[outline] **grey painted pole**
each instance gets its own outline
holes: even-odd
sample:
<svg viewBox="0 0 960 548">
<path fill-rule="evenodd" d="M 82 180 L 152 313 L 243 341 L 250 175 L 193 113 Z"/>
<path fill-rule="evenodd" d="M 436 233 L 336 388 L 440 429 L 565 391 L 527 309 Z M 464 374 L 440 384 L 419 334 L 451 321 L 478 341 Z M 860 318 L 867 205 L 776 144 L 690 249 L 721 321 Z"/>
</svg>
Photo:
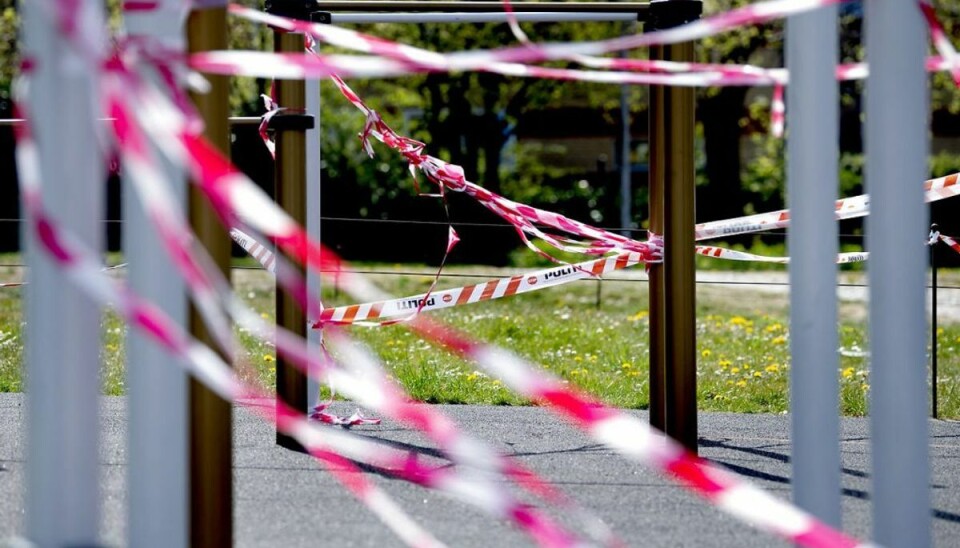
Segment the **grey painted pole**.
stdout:
<svg viewBox="0 0 960 548">
<path fill-rule="evenodd" d="M 331 13 L 329 22 L 333 24 L 390 23 L 504 23 L 510 20 L 505 12 L 475 13 L 461 12 L 463 13 Z M 637 21 L 637 12 L 610 12 L 606 13 L 574 12 L 535 12 L 533 13 L 514 13 L 516 20 L 520 22 L 556 22 L 617 21 Z M 395 10 L 403 7 L 402 3 L 396 3 Z"/>
<path fill-rule="evenodd" d="M 98 452 L 99 354 L 101 309 L 81 293 L 46 256 L 29 230 L 23 232 L 28 265 L 26 293 L 26 337 L 28 428 L 27 505 L 26 534 L 38 546 L 88 546 L 97 545 L 100 513 Z M 94 251 L 102 249 L 105 174 L 97 137 L 97 97 L 92 74 L 39 2 L 22 2 L 24 53 L 36 62 L 29 97 L 44 183 L 43 197 L 50 214 Z M 89 0 L 78 3 L 86 24 L 102 25 L 100 2 Z"/>
<path fill-rule="evenodd" d="M 189 539 L 188 526 L 188 378 L 185 372 L 174 364 L 168 353 L 132 329 L 127 336 L 128 442 L 128 542 L 130 546 L 165 548 L 186 547 Z M 154 303 L 181 325 L 188 325 L 186 286 L 169 259 L 142 206 L 135 190 L 127 183 L 122 192 L 124 217 L 123 248 L 128 264 L 128 282 L 133 290 Z M 164 0 L 154 12 L 134 11 L 123 14 L 129 35 L 154 38 L 173 50 L 182 50 L 185 46 L 182 0 Z M 169 184 L 185 212 L 186 208 L 186 172 L 164 160 L 164 169 Z"/>
<path fill-rule="evenodd" d="M 872 255 L 869 267 L 871 370 L 870 412 L 873 443 L 873 515 L 874 541 L 890 548 L 930 546 L 931 542 L 925 343 L 925 292 L 926 251 L 923 244 L 929 230 L 921 183 L 926 177 L 928 102 L 924 58 L 927 48 L 925 25 L 916 3 L 899 0 L 873 0 L 865 4 L 865 26 L 867 57 L 872 65 L 866 87 L 866 188 L 870 195 L 871 216 L 867 219 L 867 242 Z"/>
<path fill-rule="evenodd" d="M 788 205 L 791 211 L 791 226 L 788 233 L 790 256 L 790 326 L 793 496 L 796 503 L 836 528 L 841 526 L 840 485 L 838 354 L 836 287 L 837 268 L 834 259 L 838 250 L 838 230 L 834 215 L 834 202 L 838 194 L 839 94 L 834 72 L 838 57 L 837 7 L 826 7 L 812 12 L 791 17 L 787 20 L 786 64 L 791 76 L 787 99 L 788 133 L 787 150 Z"/>
<path fill-rule="evenodd" d="M 320 85 L 319 80 L 306 80 L 306 113 L 314 115 L 316 122 L 316 127 L 306 131 L 306 195 L 307 199 L 306 210 L 306 228 L 310 237 L 316 241 L 320 241 L 321 231 L 321 168 L 320 117 L 321 112 Z M 321 291 L 320 273 L 312 266 L 307 264 L 307 291 L 311 298 L 318 299 Z M 318 403 L 320 386 L 314 379 L 307 377 L 307 411 Z M 307 333 L 309 343 L 318 345 L 322 340 L 322 331 L 308 328 Z"/>
<path fill-rule="evenodd" d="M 629 86 L 623 85 L 620 89 L 620 106 L 621 138 L 620 163 L 619 167 L 620 217 L 621 234 L 628 237 L 632 236 L 631 226 L 632 222 L 631 210 L 632 202 L 631 181 L 632 183 L 631 171 L 632 167 L 630 154 L 631 148 L 631 137 L 629 102 Z"/>
</svg>

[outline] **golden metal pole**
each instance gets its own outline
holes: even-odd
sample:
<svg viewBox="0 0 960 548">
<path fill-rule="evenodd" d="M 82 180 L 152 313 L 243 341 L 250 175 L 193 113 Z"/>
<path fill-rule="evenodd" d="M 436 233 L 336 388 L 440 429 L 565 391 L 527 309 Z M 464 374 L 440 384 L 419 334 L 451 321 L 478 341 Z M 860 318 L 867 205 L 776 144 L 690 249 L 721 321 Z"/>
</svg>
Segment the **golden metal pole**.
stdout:
<svg viewBox="0 0 960 548">
<path fill-rule="evenodd" d="M 306 105 L 305 85 L 303 81 L 278 80 L 276 84 L 277 104 L 290 110 L 290 114 L 281 113 L 274 117 L 276 133 L 275 198 L 279 205 L 303 227 L 306 223 L 306 127 L 302 124 L 288 124 L 284 122 L 295 120 L 302 123 L 306 117 L 302 113 Z M 305 375 L 282 357 L 278 356 L 276 374 L 278 403 L 282 401 L 297 410 L 307 411 L 307 380 Z M 306 298 L 305 294 L 297 296 L 281 291 L 278 287 L 276 295 L 276 314 L 278 325 L 306 339 L 307 319 L 297 300 Z M 305 47 L 304 35 L 277 31 L 274 35 L 275 52 L 303 52 Z M 278 432 L 276 439 L 278 445 L 289 449 L 302 450 L 301 446 L 293 439 Z M 306 270 L 301 266 L 297 266 L 304 276 Z"/>
<path fill-rule="evenodd" d="M 190 433 L 189 437 L 190 469 L 190 510 L 189 515 L 190 545 L 198 548 L 227 547 L 233 546 L 232 429 L 232 410 L 229 404 L 195 380 L 190 381 Z M 229 275 L 231 241 L 225 228 L 218 222 L 213 210 L 195 187 L 191 187 L 188 198 L 190 222 L 199 240 L 225 275 Z M 206 124 L 206 137 L 224 153 L 229 154 L 228 95 L 228 81 L 225 76 L 207 76 L 212 88 L 208 94 L 194 94 L 193 99 Z M 187 24 L 188 50 L 192 52 L 227 49 L 226 7 L 191 11 Z M 196 309 L 190 306 L 190 332 L 200 341 L 215 348 L 214 340 Z"/>
<path fill-rule="evenodd" d="M 652 264 L 648 266 L 649 294 L 649 413 L 651 426 L 664 431 L 666 427 L 666 397 L 665 393 L 666 357 L 664 325 L 665 327 L 664 274 L 663 264 Z M 664 234 L 665 158 L 665 133 L 664 90 L 663 86 L 649 86 L 648 124 L 649 128 L 649 231 L 652 236 L 662 238 Z M 663 46 L 652 46 L 649 51 L 649 59 L 654 60 L 663 59 Z"/>
<path fill-rule="evenodd" d="M 697 434 L 694 227 L 695 222 L 694 119 L 695 100 L 693 87 L 663 87 L 659 93 L 651 90 L 651 229 L 661 228 L 657 207 L 662 204 L 662 230 L 664 254 L 662 267 L 655 267 L 651 273 L 651 421 L 660 420 L 660 405 L 655 409 L 655 391 L 663 397 L 663 431 L 693 452 L 697 452 Z M 674 27 L 698 19 L 703 7 L 699 0 L 659 0 L 650 3 L 648 28 L 658 30 Z M 656 52 L 666 60 L 685 62 L 694 60 L 694 43 L 666 45 Z M 661 359 L 663 364 L 662 388 L 654 385 L 659 379 Z M 657 188 L 662 176 L 664 186 Z M 655 194 L 661 187 L 662 195 Z"/>
<path fill-rule="evenodd" d="M 664 265 L 665 325 L 665 343 L 668 359 L 666 370 L 666 433 L 695 453 L 697 449 L 696 364 L 694 227 L 695 223 L 694 132 L 694 89 L 689 87 L 667 88 L 665 94 L 667 183 L 665 187 Z M 666 59 L 681 62 L 694 61 L 694 47 L 692 42 L 665 46 Z"/>
</svg>

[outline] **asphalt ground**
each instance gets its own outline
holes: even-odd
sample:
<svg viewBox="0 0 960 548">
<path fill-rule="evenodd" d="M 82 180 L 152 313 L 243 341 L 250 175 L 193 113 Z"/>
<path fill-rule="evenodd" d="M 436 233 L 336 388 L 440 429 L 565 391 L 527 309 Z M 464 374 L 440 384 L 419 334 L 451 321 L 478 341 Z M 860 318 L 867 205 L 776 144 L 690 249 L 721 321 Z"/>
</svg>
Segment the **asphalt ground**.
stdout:
<svg viewBox="0 0 960 548">
<path fill-rule="evenodd" d="M 631 546 L 789 546 L 724 515 L 662 476 L 629 462 L 587 438 L 541 407 L 437 406 L 467 429 L 551 480 L 601 518 Z M 383 547 L 400 545 L 396 537 L 308 456 L 275 447 L 273 429 L 243 409 L 235 411 L 234 502 L 234 529 L 236 546 L 302 546 Z M 700 454 L 741 474 L 782 498 L 790 498 L 790 416 L 700 413 Z M 418 521 L 451 547 L 530 546 L 528 538 L 504 521 L 492 519 L 460 501 L 377 474 L 368 474 L 397 500 Z M 960 546 L 960 422 L 930 420 L 931 483 L 931 527 L 937 546 Z M 102 398 L 101 468 L 102 542 L 113 547 L 125 545 L 126 426 L 125 397 Z M 0 541 L 24 534 L 25 454 L 25 402 L 23 394 L 0 394 Z M 843 418 L 841 427 L 843 529 L 864 540 L 871 532 L 869 419 Z M 419 434 L 386 420 L 382 425 L 363 427 L 355 431 L 442 462 Z M 334 409 L 350 414 L 355 407 L 339 402 Z M 557 520 L 575 526 L 572 516 L 556 513 Z M 635 413 L 646 421 L 645 412 Z"/>
</svg>

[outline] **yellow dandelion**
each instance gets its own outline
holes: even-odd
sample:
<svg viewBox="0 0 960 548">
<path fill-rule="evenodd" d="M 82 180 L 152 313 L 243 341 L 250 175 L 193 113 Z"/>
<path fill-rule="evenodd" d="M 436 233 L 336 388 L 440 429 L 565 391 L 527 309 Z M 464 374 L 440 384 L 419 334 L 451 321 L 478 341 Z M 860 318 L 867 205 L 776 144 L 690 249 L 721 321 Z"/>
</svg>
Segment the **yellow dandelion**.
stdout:
<svg viewBox="0 0 960 548">
<path fill-rule="evenodd" d="M 706 358 L 711 356 L 712 355 L 712 351 L 709 349 L 704 349 L 701 353 L 702 357 Z"/>
<path fill-rule="evenodd" d="M 861 389 L 865 392 L 869 390 L 870 386 L 870 385 L 865 383 L 861 385 Z"/>
<path fill-rule="evenodd" d="M 276 360 L 277 359 L 273 356 L 268 354 L 263 356 L 263 360 L 266 362 L 275 362 Z"/>
<path fill-rule="evenodd" d="M 261 318 L 265 319 L 269 319 L 269 315 L 266 313 L 261 313 Z"/>
<path fill-rule="evenodd" d="M 757 371 L 752 375 L 756 378 L 760 378 L 762 377 L 762 373 L 759 371 Z"/>
<path fill-rule="evenodd" d="M 775 373 L 779 371 L 779 365 L 774 363 L 767 366 L 766 365 L 765 371 L 772 373 Z"/>
<path fill-rule="evenodd" d="M 732 362 L 726 359 L 721 359 L 718 364 L 721 368 L 725 368 L 731 365 L 733 363 Z"/>
<path fill-rule="evenodd" d="M 582 362 L 584 358 L 578 355 L 576 356 L 574 356 L 574 360 L 578 362 Z"/>
<path fill-rule="evenodd" d="M 943 327 L 939 327 L 937 330 L 937 335 L 942 335 L 945 333 L 945 329 Z"/>
<path fill-rule="evenodd" d="M 469 381 L 474 381 L 478 379 L 480 375 L 476 372 L 474 372 L 470 374 L 465 378 Z"/>
<path fill-rule="evenodd" d="M 738 367 L 734 367 L 730 369 L 730 373 L 732 374 L 736 374 L 740 372 L 741 369 Z"/>
<path fill-rule="evenodd" d="M 736 382 L 736 386 L 741 387 L 745 387 L 747 384 L 748 383 L 744 380 L 739 380 L 741 381 Z"/>
<path fill-rule="evenodd" d="M 783 326 L 779 323 L 774 323 L 765 327 L 764 331 L 768 333 L 775 333 L 779 332 L 783 330 Z"/>
<path fill-rule="evenodd" d="M 396 343 L 396 341 L 392 340 L 388 340 L 386 344 L 388 346 L 394 346 Z"/>
<path fill-rule="evenodd" d="M 745 326 L 751 323 L 749 320 L 742 316 L 737 315 L 732 317 L 729 321 L 732 325 Z"/>
<path fill-rule="evenodd" d="M 783 336 L 776 336 L 778 337 L 774 337 L 771 341 L 771 344 L 777 345 L 781 345 L 785 343 L 787 339 Z"/>
<path fill-rule="evenodd" d="M 496 386 L 501 386 L 502 384 L 503 383 L 499 380 L 494 380 L 493 383 Z"/>
<path fill-rule="evenodd" d="M 628 373 L 628 376 L 633 377 L 635 377 L 640 376 L 640 372 L 636 371 L 632 371 Z"/>
<path fill-rule="evenodd" d="M 628 362 L 625 362 L 621 364 L 621 367 L 624 369 L 629 369 L 633 367 L 632 363 Z"/>
<path fill-rule="evenodd" d="M 648 311 L 644 310 L 632 315 L 628 316 L 626 320 L 633 322 L 638 321 L 647 317 L 648 315 Z"/>
<path fill-rule="evenodd" d="M 853 367 L 848 367 L 844 369 L 843 369 L 841 373 L 842 377 L 845 378 L 849 378 L 853 376 L 854 372 L 855 371 Z"/>
</svg>

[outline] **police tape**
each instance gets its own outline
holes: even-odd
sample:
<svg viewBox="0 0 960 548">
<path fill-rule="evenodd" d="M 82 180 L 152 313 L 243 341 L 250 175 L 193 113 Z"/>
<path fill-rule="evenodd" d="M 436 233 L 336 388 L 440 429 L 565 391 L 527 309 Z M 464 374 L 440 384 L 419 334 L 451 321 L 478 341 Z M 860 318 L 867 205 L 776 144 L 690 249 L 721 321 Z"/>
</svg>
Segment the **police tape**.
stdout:
<svg viewBox="0 0 960 548">
<path fill-rule="evenodd" d="M 788 264 L 790 261 L 790 257 L 778 257 L 758 255 L 752 253 L 711 246 L 696 246 L 696 253 L 703 256 L 714 258 L 747 262 L 758 262 L 780 264 Z M 849 264 L 867 261 L 869 257 L 869 252 L 846 252 L 837 254 L 836 264 Z"/>
<path fill-rule="evenodd" d="M 498 299 L 554 287 L 582 279 L 599 277 L 603 274 L 643 263 L 641 256 L 636 253 L 625 253 L 616 256 L 531 272 L 462 287 L 436 291 L 431 294 L 421 294 L 399 299 L 352 305 L 326 309 L 313 327 L 322 328 L 325 323 L 352 324 L 400 316 L 408 316 L 419 310 L 425 312 Z"/>
<path fill-rule="evenodd" d="M 777 211 L 697 224 L 695 228 L 695 238 L 699 241 L 728 236 L 732 236 L 785 228 L 790 225 L 790 210 L 785 209 Z M 925 202 L 930 203 L 960 195 L 960 185 L 957 184 L 960 173 L 954 173 L 949 175 L 925 181 L 923 187 Z M 869 195 L 864 194 L 835 201 L 835 220 L 842 220 L 862 217 L 869 214 Z"/>
<path fill-rule="evenodd" d="M 957 240 L 951 237 L 940 234 L 939 237 L 940 240 L 952 249 L 958 253 L 960 253 L 960 243 L 957 242 Z"/>
<path fill-rule="evenodd" d="M 458 467 L 433 467 L 411 462 L 407 452 L 392 450 L 373 441 L 339 433 L 320 433 L 303 419 L 302 414 L 278 402 L 277 406 L 254 406 L 253 410 L 302 443 L 310 453 L 328 465 L 333 473 L 407 542 L 415 546 L 441 546 L 439 542 L 409 519 L 402 509 L 362 476 L 358 468 L 346 458 L 368 463 L 398 477 L 464 499 L 498 518 L 510 520 L 546 546 L 568 546 L 577 544 L 576 536 L 537 509 L 515 498 L 495 481 L 465 472 Z M 35 144 L 28 134 L 20 133 L 17 154 L 21 169 L 24 200 L 34 223 L 30 226 L 37 234 L 41 247 L 63 270 L 68 277 L 100 302 L 113 305 L 132 327 L 142 330 L 178 358 L 177 363 L 185 366 L 206 385 L 227 400 L 262 399 L 270 396 L 238 378 L 215 352 L 194 340 L 160 311 L 133 293 L 116 286 L 96 272 L 97 259 L 91 251 L 59 227 L 44 211 Z M 116 109 L 114 131 L 127 138 L 122 144 L 132 156 L 143 155 L 130 166 L 142 172 L 141 182 L 162 184 L 149 164 L 151 160 L 134 126 L 126 126 L 133 121 L 117 102 L 124 100 L 105 85 L 106 104 Z M 176 242 L 173 258 L 193 290 L 197 284 L 203 285 L 203 291 L 215 290 L 216 286 L 203 281 L 197 270 L 204 264 L 184 255 L 189 254 L 189 241 Z M 539 481 L 533 474 L 516 464 L 503 472 L 526 485 Z M 154 198 L 168 206 L 174 203 L 158 189 L 144 189 L 140 199 Z M 152 216 L 163 240 L 172 239 L 178 231 L 159 223 L 157 216 Z M 276 335 L 278 352 L 291 348 L 288 336 L 278 329 Z M 443 433 L 451 441 L 453 433 L 448 422 Z M 546 492 L 548 483 L 538 487 Z M 242 315 L 237 323 L 244 325 Z"/>
</svg>

